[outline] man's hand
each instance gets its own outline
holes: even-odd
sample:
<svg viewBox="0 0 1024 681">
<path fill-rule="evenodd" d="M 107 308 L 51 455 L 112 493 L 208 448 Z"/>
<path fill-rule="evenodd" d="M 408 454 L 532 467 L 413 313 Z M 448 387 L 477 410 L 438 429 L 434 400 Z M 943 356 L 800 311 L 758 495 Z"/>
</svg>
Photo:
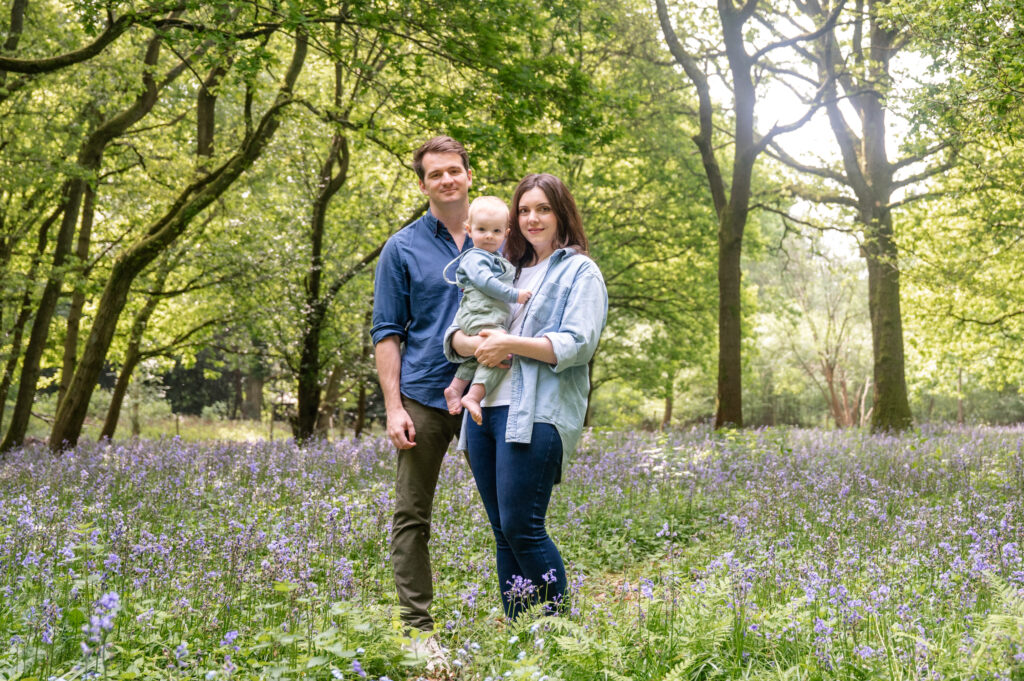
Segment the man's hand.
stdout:
<svg viewBox="0 0 1024 681">
<path fill-rule="evenodd" d="M 403 406 L 400 390 L 400 377 L 401 359 L 400 344 L 397 336 L 387 336 L 375 345 L 375 361 L 385 402 L 388 437 L 398 449 L 409 449 L 415 446 L 415 428 L 410 416 Z"/>
<path fill-rule="evenodd" d="M 518 289 L 518 298 L 517 302 L 520 304 L 524 304 L 532 297 L 532 292 L 526 289 Z"/>
<path fill-rule="evenodd" d="M 387 412 L 387 433 L 389 438 L 396 447 L 401 450 L 410 449 L 415 446 L 415 428 L 413 422 L 408 413 L 404 408 L 398 408 Z"/>
<path fill-rule="evenodd" d="M 507 369 L 511 367 L 511 355 L 504 347 L 504 341 L 509 335 L 503 328 L 482 329 L 479 335 L 483 340 L 478 346 L 475 352 L 475 356 L 479 363 L 484 366 L 502 368 Z"/>
</svg>

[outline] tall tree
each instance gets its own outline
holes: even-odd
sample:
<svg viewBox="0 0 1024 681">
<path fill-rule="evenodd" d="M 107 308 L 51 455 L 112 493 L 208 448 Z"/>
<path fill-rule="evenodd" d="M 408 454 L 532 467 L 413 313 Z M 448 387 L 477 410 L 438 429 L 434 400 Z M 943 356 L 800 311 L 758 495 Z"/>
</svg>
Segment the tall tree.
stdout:
<svg viewBox="0 0 1024 681">
<path fill-rule="evenodd" d="M 303 67 L 308 49 L 308 35 L 301 25 L 296 28 L 291 59 L 275 98 L 259 119 L 258 123 L 236 151 L 220 165 L 187 187 L 164 214 L 149 226 L 144 237 L 127 248 L 115 262 L 98 303 L 96 315 L 79 364 L 71 381 L 65 399 L 60 403 L 50 435 L 50 447 L 55 450 L 75 445 L 80 435 L 89 402 L 123 309 L 132 283 L 141 272 L 181 236 L 195 217 L 226 191 L 259 156 L 280 126 L 283 111 L 293 101 L 292 92 Z"/>
<path fill-rule="evenodd" d="M 761 47 L 750 49 L 750 38 L 758 33 L 754 20 L 759 9 L 765 11 L 767 3 L 756 0 L 746 0 L 738 5 L 734 0 L 717 0 L 715 44 L 689 49 L 678 37 L 665 0 L 656 0 L 659 21 L 670 52 L 696 90 L 699 106 L 698 114 L 699 130 L 693 139 L 700 153 L 718 219 L 718 276 L 719 298 L 718 321 L 718 375 L 716 427 L 743 425 L 742 390 L 741 258 L 744 232 L 750 208 L 755 163 L 768 144 L 779 135 L 799 128 L 814 114 L 816 104 L 790 123 L 774 125 L 766 134 L 759 135 L 755 127 L 755 105 L 757 100 L 758 70 L 774 70 L 768 56 L 775 52 L 812 41 L 828 31 L 836 21 L 842 1 L 821 27 L 796 36 L 773 38 Z M 724 67 L 732 93 L 730 113 L 733 122 L 730 140 L 732 145 L 731 174 L 719 159 L 721 152 L 715 133 L 715 111 L 710 80 L 719 64 L 716 57 L 723 52 L 727 61 Z"/>
<path fill-rule="evenodd" d="M 87 138 L 79 150 L 75 175 L 66 181 L 62 193 L 62 220 L 52 254 L 51 271 L 35 314 L 28 344 L 23 359 L 17 399 L 8 431 L 0 446 L 0 452 L 18 445 L 24 438 L 40 372 L 40 361 L 45 348 L 51 321 L 64 281 L 65 263 L 71 255 L 71 246 L 79 220 L 84 196 L 86 200 L 86 219 L 82 226 L 79 249 L 80 255 L 87 251 L 93 212 L 93 190 L 88 187 L 101 165 L 104 153 L 109 143 L 141 120 L 153 109 L 161 91 L 185 71 L 187 62 L 182 60 L 159 80 L 153 73 L 159 59 L 163 42 L 162 36 L 156 35 L 147 42 L 142 61 L 142 88 L 130 106 L 107 117 Z M 65 366 L 70 371 L 74 365 L 74 361 L 66 361 Z M 77 318 L 72 320 L 77 338 Z"/>
<path fill-rule="evenodd" d="M 915 186 L 951 167 L 951 160 L 940 155 L 951 148 L 948 140 L 904 148 L 900 158 L 891 161 L 887 147 L 887 118 L 892 101 L 894 83 L 892 69 L 895 57 L 907 40 L 881 16 L 888 0 L 857 0 L 840 26 L 830 26 L 828 19 L 844 4 L 811 0 L 797 3 L 816 23 L 830 27 L 806 54 L 816 66 L 820 85 L 826 92 L 826 113 L 841 155 L 841 168 L 806 167 L 777 148 L 780 157 L 792 166 L 817 176 L 843 188 L 839 194 L 810 193 L 817 200 L 853 209 L 859 227 L 861 248 L 868 266 L 868 300 L 872 331 L 874 403 L 870 425 L 875 432 L 908 428 L 913 423 L 907 392 L 900 290 L 899 254 L 893 221 L 893 210 L 924 195 L 916 194 L 893 198 L 900 189 Z M 841 103 L 848 102 L 857 120 L 851 124 Z"/>
</svg>

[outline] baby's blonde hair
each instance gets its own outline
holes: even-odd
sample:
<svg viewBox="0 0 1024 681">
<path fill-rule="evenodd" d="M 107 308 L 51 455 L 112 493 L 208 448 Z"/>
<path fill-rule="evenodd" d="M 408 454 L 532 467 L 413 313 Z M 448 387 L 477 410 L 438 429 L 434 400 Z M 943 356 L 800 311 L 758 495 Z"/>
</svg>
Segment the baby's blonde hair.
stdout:
<svg viewBox="0 0 1024 681">
<path fill-rule="evenodd" d="M 495 196 L 486 195 L 475 198 L 470 205 L 467 220 L 467 225 L 472 226 L 476 217 L 486 215 L 501 219 L 507 224 L 509 219 L 509 208 L 505 201 Z"/>
</svg>

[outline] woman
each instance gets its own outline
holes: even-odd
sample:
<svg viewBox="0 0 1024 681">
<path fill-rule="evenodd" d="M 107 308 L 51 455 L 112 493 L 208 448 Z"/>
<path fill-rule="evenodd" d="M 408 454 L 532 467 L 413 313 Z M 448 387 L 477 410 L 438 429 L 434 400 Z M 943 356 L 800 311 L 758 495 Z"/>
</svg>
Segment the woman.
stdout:
<svg viewBox="0 0 1024 681">
<path fill-rule="evenodd" d="M 561 555 L 545 529 L 545 518 L 553 486 L 558 483 L 581 434 L 589 390 L 589 362 L 597 346 L 607 316 L 607 292 L 599 269 L 587 255 L 587 242 L 574 198 L 561 180 L 547 173 L 525 176 L 514 192 L 505 257 L 517 267 L 516 288 L 532 290 L 534 296 L 524 305 L 513 305 L 509 332 L 493 329 L 472 337 L 450 327 L 445 339 L 445 352 L 456 363 L 473 354 L 483 366 L 509 366 L 509 371 L 497 388 L 482 401 L 482 425 L 465 418 L 458 448 L 467 451 L 470 465 L 496 539 L 499 585 L 506 614 L 512 619 L 535 601 L 559 603 L 566 589 L 566 575 Z"/>
</svg>

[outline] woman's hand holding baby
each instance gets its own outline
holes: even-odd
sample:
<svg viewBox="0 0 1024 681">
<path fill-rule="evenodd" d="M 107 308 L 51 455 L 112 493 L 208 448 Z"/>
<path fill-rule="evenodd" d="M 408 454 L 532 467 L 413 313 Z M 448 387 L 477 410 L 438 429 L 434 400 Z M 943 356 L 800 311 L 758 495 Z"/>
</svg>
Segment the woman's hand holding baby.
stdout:
<svg viewBox="0 0 1024 681">
<path fill-rule="evenodd" d="M 507 368 L 511 366 L 510 362 L 511 354 L 507 349 L 506 342 L 510 336 L 504 329 L 495 328 L 493 329 L 484 329 L 480 331 L 479 337 L 483 339 L 477 347 L 474 354 L 476 358 L 482 365 L 494 367 L 498 366 Z"/>
</svg>

